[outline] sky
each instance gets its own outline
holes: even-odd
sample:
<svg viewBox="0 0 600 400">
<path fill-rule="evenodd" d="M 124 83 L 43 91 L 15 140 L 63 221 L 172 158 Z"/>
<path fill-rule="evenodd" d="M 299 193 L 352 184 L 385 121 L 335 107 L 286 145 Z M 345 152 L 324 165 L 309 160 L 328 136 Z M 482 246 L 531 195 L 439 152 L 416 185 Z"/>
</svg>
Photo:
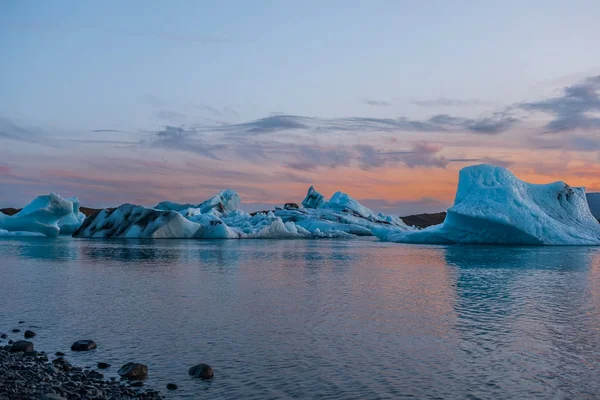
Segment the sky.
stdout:
<svg viewBox="0 0 600 400">
<path fill-rule="evenodd" d="M 523 180 L 541 184 L 559 180 L 600 192 L 600 52 L 596 51 L 600 28 L 600 1 L 401 1 L 177 1 L 6 1 L 0 2 L 0 207 L 22 206 L 38 195 L 56 192 L 64 196 L 76 196 L 88 207 L 114 206 L 127 202 L 151 206 L 165 199 L 196 204 L 228 187 L 237 190 L 249 211 L 302 200 L 310 184 L 328 197 L 340 189 L 375 210 L 402 215 L 443 210 L 452 204 L 460 168 L 484 162 L 507 167 Z"/>
</svg>

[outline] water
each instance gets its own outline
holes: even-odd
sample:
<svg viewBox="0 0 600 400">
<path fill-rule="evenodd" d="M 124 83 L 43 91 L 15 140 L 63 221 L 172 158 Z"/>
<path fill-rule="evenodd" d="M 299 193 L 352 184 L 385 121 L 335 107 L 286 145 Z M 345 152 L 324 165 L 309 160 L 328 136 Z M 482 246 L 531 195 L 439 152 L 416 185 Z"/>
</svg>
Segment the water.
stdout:
<svg viewBox="0 0 600 400">
<path fill-rule="evenodd" d="M 299 398 L 355 399 L 438 398 L 596 398 L 600 392 L 600 250 L 590 247 L 520 247 L 414 246 L 357 240 L 279 241 L 198 241 L 190 240 L 136 241 L 32 238 L 0 240 L 0 331 L 34 326 L 36 347 L 51 352 L 62 350 L 73 363 L 82 367 L 102 360 L 113 365 L 106 374 L 111 375 L 127 361 L 148 363 L 150 376 L 146 386 L 162 389 L 169 381 L 180 385 L 176 392 L 163 391 L 169 398 L 254 399 Z M 216 374 L 212 381 L 193 380 L 186 375 L 189 367 L 200 362 L 210 363 Z M 74 339 L 94 339 L 100 347 L 90 353 L 72 353 L 68 350 Z"/>
</svg>

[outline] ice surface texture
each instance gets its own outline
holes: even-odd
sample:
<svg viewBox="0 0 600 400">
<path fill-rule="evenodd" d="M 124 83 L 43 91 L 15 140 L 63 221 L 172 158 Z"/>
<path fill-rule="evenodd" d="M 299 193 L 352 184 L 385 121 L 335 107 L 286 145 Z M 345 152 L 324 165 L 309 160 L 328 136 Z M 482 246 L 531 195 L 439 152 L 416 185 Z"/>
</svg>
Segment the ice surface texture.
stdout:
<svg viewBox="0 0 600 400">
<path fill-rule="evenodd" d="M 82 223 L 85 217 L 79 210 L 79 201 L 75 198 L 65 199 L 54 193 L 47 195 L 39 196 L 15 215 L 9 216 L 0 213 L 0 236 L 19 235 L 42 235 L 53 237 L 63 234 L 72 234 Z"/>
<path fill-rule="evenodd" d="M 444 223 L 418 231 L 403 231 L 395 229 L 375 228 L 374 233 L 383 240 L 410 243 L 436 243 L 534 245 L 600 245 L 600 225 L 590 212 L 584 189 L 571 187 L 563 182 L 557 182 L 549 184 L 531 184 L 521 181 L 505 168 L 488 165 L 469 166 L 461 170 L 454 205 L 449 209 Z"/>
<path fill-rule="evenodd" d="M 361 235 L 372 235 L 372 229 L 381 226 L 393 226 L 399 229 L 409 229 L 397 218 L 376 214 L 347 195 L 339 192 L 335 194 L 329 202 L 311 186 L 304 202 L 308 208 L 297 206 L 282 208 L 271 211 L 249 214 L 239 209 L 241 199 L 234 190 L 225 190 L 212 198 L 199 204 L 181 204 L 170 202 L 161 202 L 154 208 L 126 204 L 114 209 L 105 209 L 95 216 L 89 217 L 75 233 L 76 237 L 188 238 L 234 239 L 249 238 L 264 238 L 277 239 L 300 238 L 350 238 Z"/>
</svg>

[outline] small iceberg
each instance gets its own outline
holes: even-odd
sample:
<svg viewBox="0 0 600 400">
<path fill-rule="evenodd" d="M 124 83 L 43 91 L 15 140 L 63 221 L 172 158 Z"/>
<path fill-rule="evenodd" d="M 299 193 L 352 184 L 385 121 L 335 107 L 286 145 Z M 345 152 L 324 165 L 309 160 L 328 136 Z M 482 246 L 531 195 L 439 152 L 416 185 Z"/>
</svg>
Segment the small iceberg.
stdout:
<svg viewBox="0 0 600 400">
<path fill-rule="evenodd" d="M 81 225 L 85 218 L 85 215 L 79 211 L 80 204 L 76 197 L 67 199 L 63 198 L 57 194 L 51 192 L 51 194 L 36 197 L 33 201 L 17 213 L 11 216 L 0 213 L 0 236 L 21 236 L 42 235 L 50 237 L 55 237 L 61 234 L 72 234 Z"/>
</svg>

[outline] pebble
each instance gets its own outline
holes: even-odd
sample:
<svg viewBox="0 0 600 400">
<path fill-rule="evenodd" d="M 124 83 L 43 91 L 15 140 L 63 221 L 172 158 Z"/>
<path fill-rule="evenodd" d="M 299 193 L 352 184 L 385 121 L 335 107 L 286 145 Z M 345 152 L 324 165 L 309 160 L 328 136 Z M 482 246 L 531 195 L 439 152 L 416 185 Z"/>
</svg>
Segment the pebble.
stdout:
<svg viewBox="0 0 600 400">
<path fill-rule="evenodd" d="M 146 365 L 138 363 L 129 362 L 120 368 L 117 373 L 123 378 L 131 380 L 145 380 L 148 376 L 148 368 Z"/>
<path fill-rule="evenodd" d="M 6 349 L 10 346 L 0 346 L 0 399 L 43 399 L 47 400 L 76 399 L 104 399 L 123 400 L 127 399 L 156 400 L 163 398 L 159 392 L 138 387 L 134 388 L 115 380 L 104 380 L 104 376 L 100 372 L 93 370 L 85 372 L 80 368 L 74 367 L 65 370 L 60 367 L 68 364 L 64 358 L 57 358 L 58 362 L 53 365 L 47 362 L 47 357 L 39 354 L 26 357 L 15 357 L 15 355 L 23 355 L 22 351 L 11 353 Z"/>
<path fill-rule="evenodd" d="M 32 338 L 36 336 L 36 333 L 30 330 L 26 330 L 24 333 L 24 337 L 27 338 Z"/>
<path fill-rule="evenodd" d="M 72 344 L 71 349 L 73 351 L 88 351 L 96 348 L 97 346 L 95 342 L 91 340 L 78 340 Z"/>
<path fill-rule="evenodd" d="M 179 387 L 176 384 L 172 383 L 168 383 L 166 386 L 167 389 L 170 390 L 175 390 Z"/>
<path fill-rule="evenodd" d="M 97 365 L 98 368 L 101 369 L 105 369 L 111 367 L 111 365 L 107 363 L 102 362 L 98 362 Z"/>
<path fill-rule="evenodd" d="M 23 340 L 19 340 L 19 341 L 12 343 L 12 345 L 10 348 L 10 352 L 26 352 L 33 351 L 34 349 L 34 344 L 31 342 Z M 10 340 L 9 343 L 11 343 Z"/>
<path fill-rule="evenodd" d="M 212 368 L 208 365 L 203 363 L 200 363 L 190 368 L 188 372 L 190 376 L 203 379 L 209 379 L 213 378 L 213 372 Z"/>
</svg>

